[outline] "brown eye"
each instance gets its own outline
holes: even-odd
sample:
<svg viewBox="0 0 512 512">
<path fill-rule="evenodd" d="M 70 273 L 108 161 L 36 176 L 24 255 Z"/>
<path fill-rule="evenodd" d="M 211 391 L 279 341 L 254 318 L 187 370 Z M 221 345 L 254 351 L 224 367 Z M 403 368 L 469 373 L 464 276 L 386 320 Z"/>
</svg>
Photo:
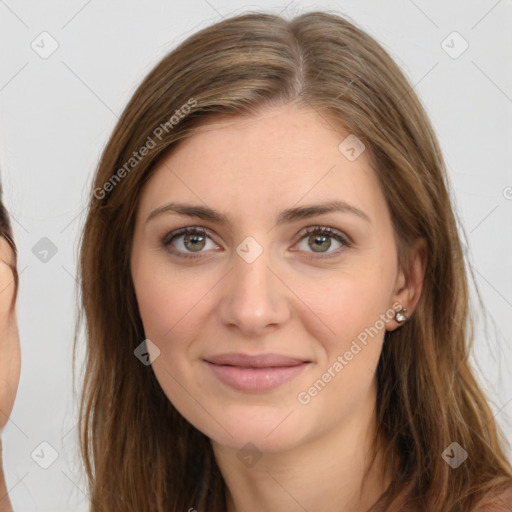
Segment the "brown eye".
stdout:
<svg viewBox="0 0 512 512">
<path fill-rule="evenodd" d="M 324 249 L 329 249 L 331 245 L 330 237 L 325 235 L 321 235 L 317 234 L 318 235 L 311 235 L 308 240 L 309 245 L 313 251 L 318 252 L 323 252 Z"/>
<path fill-rule="evenodd" d="M 303 233 L 300 241 L 306 240 L 304 249 L 300 249 L 309 254 L 311 259 L 317 259 L 326 258 L 339 255 L 340 251 L 347 247 L 351 247 L 351 243 L 348 237 L 341 233 L 328 227 L 316 226 L 307 230 L 306 233 Z M 341 245 L 333 251 L 328 251 L 332 245 L 332 239 L 336 240 Z M 310 253 L 317 253 L 319 256 L 312 255 Z"/>
<path fill-rule="evenodd" d="M 193 234 L 189 233 L 184 235 L 184 239 L 183 243 L 186 248 L 194 252 L 199 251 L 205 246 L 205 236 L 201 234 Z"/>
<path fill-rule="evenodd" d="M 202 252 L 206 245 L 207 241 L 212 239 L 207 234 L 204 229 L 196 227 L 187 227 L 170 233 L 163 238 L 162 245 L 171 253 L 181 257 L 190 258 L 199 257 Z M 193 255 L 193 253 L 198 253 L 198 256 Z"/>
</svg>

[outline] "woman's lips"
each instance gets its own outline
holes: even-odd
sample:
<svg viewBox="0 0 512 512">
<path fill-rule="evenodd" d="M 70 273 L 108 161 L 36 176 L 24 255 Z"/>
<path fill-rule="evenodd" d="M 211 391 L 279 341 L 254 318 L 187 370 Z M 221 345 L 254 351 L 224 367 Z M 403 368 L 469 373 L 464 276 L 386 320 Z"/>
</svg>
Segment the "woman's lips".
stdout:
<svg viewBox="0 0 512 512">
<path fill-rule="evenodd" d="M 232 353 L 209 357 L 205 361 L 217 378 L 225 384 L 239 391 L 251 391 L 255 392 L 271 390 L 281 385 L 299 375 L 310 363 L 301 359 L 277 354 L 265 354 L 253 356 Z"/>
</svg>

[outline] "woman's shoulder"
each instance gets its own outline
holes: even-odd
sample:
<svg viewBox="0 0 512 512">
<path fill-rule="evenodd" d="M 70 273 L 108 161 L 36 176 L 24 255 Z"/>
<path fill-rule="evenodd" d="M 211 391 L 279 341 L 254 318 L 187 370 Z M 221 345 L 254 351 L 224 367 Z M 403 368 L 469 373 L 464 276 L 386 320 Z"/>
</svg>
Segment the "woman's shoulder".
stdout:
<svg viewBox="0 0 512 512">
<path fill-rule="evenodd" d="M 512 512 L 512 484 L 509 484 L 506 488 L 502 489 L 498 492 L 494 492 L 483 499 L 477 507 L 474 512 Z"/>
</svg>

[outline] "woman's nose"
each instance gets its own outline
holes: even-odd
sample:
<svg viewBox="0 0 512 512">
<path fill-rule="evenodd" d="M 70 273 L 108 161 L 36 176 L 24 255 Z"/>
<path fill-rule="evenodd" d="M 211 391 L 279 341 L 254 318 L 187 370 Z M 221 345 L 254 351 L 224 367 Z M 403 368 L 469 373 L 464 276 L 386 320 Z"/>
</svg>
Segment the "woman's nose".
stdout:
<svg viewBox="0 0 512 512">
<path fill-rule="evenodd" d="M 270 250 L 266 250 L 254 239 L 248 238 L 237 247 L 233 267 L 226 277 L 220 307 L 221 319 L 225 325 L 235 326 L 246 335 L 253 337 L 262 334 L 271 328 L 276 328 L 287 321 L 290 316 L 289 307 L 292 294 L 279 275 L 278 265 L 272 259 Z"/>
</svg>

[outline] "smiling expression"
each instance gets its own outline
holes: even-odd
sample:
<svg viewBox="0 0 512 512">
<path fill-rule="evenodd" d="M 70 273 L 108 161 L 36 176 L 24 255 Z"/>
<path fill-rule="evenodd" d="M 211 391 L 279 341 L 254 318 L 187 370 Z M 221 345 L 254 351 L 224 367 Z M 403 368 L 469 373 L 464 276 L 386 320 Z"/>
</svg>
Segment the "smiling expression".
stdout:
<svg viewBox="0 0 512 512">
<path fill-rule="evenodd" d="M 193 425 L 218 443 L 238 449 L 249 441 L 268 451 L 284 450 L 311 440 L 350 421 L 360 408 L 374 401 L 376 369 L 386 328 L 397 327 L 392 322 L 379 330 L 307 406 L 297 400 L 298 393 L 311 387 L 364 330 L 374 325 L 395 301 L 399 275 L 393 229 L 385 198 L 365 152 L 351 162 L 338 148 L 349 134 L 334 128 L 314 111 L 288 105 L 264 110 L 256 117 L 238 117 L 209 121 L 160 160 L 140 196 L 131 255 L 131 269 L 138 305 L 146 336 L 161 352 L 151 364 L 161 387 L 178 411 Z"/>
</svg>

